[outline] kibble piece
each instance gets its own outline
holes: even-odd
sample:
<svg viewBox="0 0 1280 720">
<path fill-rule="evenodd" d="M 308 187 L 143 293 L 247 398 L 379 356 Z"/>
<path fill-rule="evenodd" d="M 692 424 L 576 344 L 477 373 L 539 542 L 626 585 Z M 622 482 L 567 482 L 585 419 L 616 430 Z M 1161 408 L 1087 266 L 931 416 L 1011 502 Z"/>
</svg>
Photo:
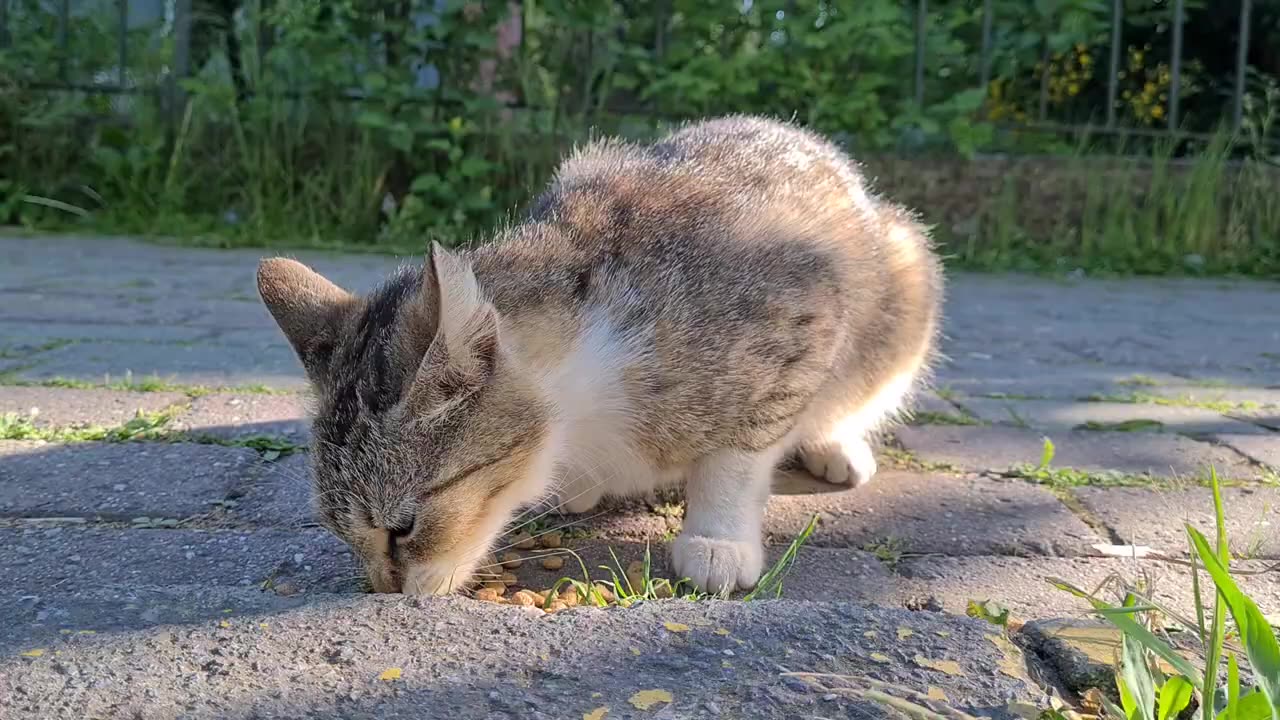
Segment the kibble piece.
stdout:
<svg viewBox="0 0 1280 720">
<path fill-rule="evenodd" d="M 519 568 L 522 564 L 523 560 L 521 556 L 514 552 L 508 552 L 503 555 L 501 565 L 507 569 L 514 569 Z"/>
<path fill-rule="evenodd" d="M 656 597 L 664 599 L 674 597 L 673 589 L 669 581 L 656 582 L 654 589 Z"/>
<path fill-rule="evenodd" d="M 505 593 L 507 589 L 505 583 L 498 580 L 489 580 L 484 583 L 484 588 L 495 591 L 499 596 Z"/>
<path fill-rule="evenodd" d="M 562 547 L 563 534 L 559 531 L 551 531 L 544 534 L 540 537 L 540 542 L 544 548 L 553 549 Z"/>
<path fill-rule="evenodd" d="M 545 610 L 548 613 L 552 613 L 568 609 L 568 605 L 561 601 L 557 600 L 546 605 Z"/>
<path fill-rule="evenodd" d="M 522 606 L 537 606 L 535 595 L 527 590 L 520 590 L 511 596 L 511 604 Z"/>
<path fill-rule="evenodd" d="M 514 573 L 506 572 L 500 576 L 500 581 L 507 586 L 513 586 L 519 584 L 519 579 Z"/>
<path fill-rule="evenodd" d="M 542 559 L 542 565 L 545 569 L 554 571 L 559 570 L 564 566 L 564 559 L 560 556 L 550 556 Z"/>
<path fill-rule="evenodd" d="M 475 599 L 488 602 L 498 602 L 501 598 L 500 594 L 493 589 L 487 587 L 476 591 L 475 595 Z"/>
<path fill-rule="evenodd" d="M 598 583 L 597 582 L 595 589 L 602 599 L 607 603 L 612 603 L 616 601 L 616 596 L 608 586 Z"/>
<path fill-rule="evenodd" d="M 496 557 L 492 554 L 487 554 L 477 569 L 482 570 L 491 570 L 498 567 L 499 563 Z"/>
<path fill-rule="evenodd" d="M 575 588 L 571 587 L 559 595 L 559 600 L 569 607 L 577 607 L 580 603 L 580 599 Z"/>
<path fill-rule="evenodd" d="M 521 532 L 512 538 L 511 545 L 517 549 L 522 550 L 530 550 L 536 548 L 536 543 L 535 539 L 525 532 Z"/>
</svg>

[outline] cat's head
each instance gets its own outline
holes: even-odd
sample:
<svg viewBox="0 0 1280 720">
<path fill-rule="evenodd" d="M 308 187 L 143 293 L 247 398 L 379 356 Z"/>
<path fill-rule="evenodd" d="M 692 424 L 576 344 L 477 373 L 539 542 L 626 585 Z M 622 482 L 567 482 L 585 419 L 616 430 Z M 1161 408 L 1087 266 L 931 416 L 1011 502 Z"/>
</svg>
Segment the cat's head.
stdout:
<svg viewBox="0 0 1280 720">
<path fill-rule="evenodd" d="M 541 498 L 548 484 L 548 410 L 532 384 L 521 374 L 502 339 L 502 319 L 483 293 L 465 259 L 434 245 L 424 267 L 404 268 L 366 297 L 353 295 L 297 261 L 281 258 L 263 259 L 258 268 L 259 294 L 301 361 L 317 399 L 311 442 L 314 500 L 321 521 L 356 551 L 376 592 L 443 594 L 464 586 L 518 507 Z"/>
</svg>

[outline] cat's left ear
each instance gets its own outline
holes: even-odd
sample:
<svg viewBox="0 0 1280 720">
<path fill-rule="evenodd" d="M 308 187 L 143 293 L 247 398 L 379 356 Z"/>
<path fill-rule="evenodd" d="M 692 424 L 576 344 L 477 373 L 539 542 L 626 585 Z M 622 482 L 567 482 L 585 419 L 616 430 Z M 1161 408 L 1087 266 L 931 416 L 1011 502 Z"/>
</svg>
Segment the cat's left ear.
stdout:
<svg viewBox="0 0 1280 720">
<path fill-rule="evenodd" d="M 424 302 L 430 301 L 437 313 L 435 335 L 418 372 L 416 383 L 420 390 L 428 391 L 437 401 L 467 388 L 475 388 L 485 383 L 495 372 L 500 350 L 499 318 L 496 310 L 485 296 L 468 261 L 464 258 L 433 242 L 427 260 L 424 276 Z"/>
</svg>

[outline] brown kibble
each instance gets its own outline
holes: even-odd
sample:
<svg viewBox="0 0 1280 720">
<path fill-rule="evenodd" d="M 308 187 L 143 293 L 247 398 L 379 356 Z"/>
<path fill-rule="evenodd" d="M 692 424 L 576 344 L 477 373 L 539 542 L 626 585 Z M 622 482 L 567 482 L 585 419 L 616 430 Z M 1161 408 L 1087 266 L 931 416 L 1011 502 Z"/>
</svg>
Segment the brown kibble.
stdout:
<svg viewBox="0 0 1280 720">
<path fill-rule="evenodd" d="M 616 596 L 608 586 L 598 583 L 595 586 L 595 590 L 606 603 L 612 603 L 616 601 Z"/>
<path fill-rule="evenodd" d="M 568 609 L 569 606 L 560 600 L 557 600 L 546 605 L 545 612 L 552 613 Z"/>
<path fill-rule="evenodd" d="M 559 600 L 564 603 L 569 607 L 577 607 L 580 603 L 580 599 L 575 588 L 571 587 L 560 595 Z"/>
<path fill-rule="evenodd" d="M 632 591 L 636 593 L 643 593 L 645 584 L 643 573 L 635 573 L 627 572 L 626 579 Z"/>
<path fill-rule="evenodd" d="M 506 584 L 498 580 L 489 580 L 484 583 L 483 587 L 486 589 L 492 590 L 500 596 L 506 592 Z"/>
<path fill-rule="evenodd" d="M 629 575 L 634 573 L 643 574 L 644 570 L 644 562 L 637 560 L 630 563 L 627 567 L 626 573 Z"/>
<path fill-rule="evenodd" d="M 507 586 L 513 586 L 519 584 L 519 579 L 515 574 L 508 572 L 504 572 L 500 578 L 501 582 Z"/>
<path fill-rule="evenodd" d="M 512 595 L 511 604 L 528 607 L 537 605 L 536 595 L 528 590 L 521 590 Z"/>
<path fill-rule="evenodd" d="M 522 550 L 533 550 L 536 546 L 536 541 L 528 533 L 522 532 L 512 538 L 511 544 L 517 549 Z"/>
<path fill-rule="evenodd" d="M 554 571 L 559 570 L 563 567 L 564 563 L 563 557 L 559 556 L 550 556 L 542 559 L 542 565 L 545 569 Z"/>
<path fill-rule="evenodd" d="M 654 591 L 656 596 L 661 599 L 672 598 L 674 595 L 673 589 L 669 581 L 663 581 L 655 582 Z"/>
<path fill-rule="evenodd" d="M 559 531 L 551 531 L 544 534 L 540 537 L 540 542 L 544 548 L 553 549 L 562 547 L 563 534 Z"/>
<path fill-rule="evenodd" d="M 492 554 L 487 554 L 477 569 L 484 570 L 491 570 L 498 567 L 499 563 L 496 557 Z"/>
<path fill-rule="evenodd" d="M 523 592 L 527 592 L 530 596 L 535 607 L 542 608 L 546 605 L 546 592 L 535 592 L 530 590 L 522 591 Z"/>
<path fill-rule="evenodd" d="M 514 569 L 518 568 L 522 565 L 523 559 L 520 555 L 514 552 L 508 552 L 503 555 L 501 565 L 507 569 Z"/>
<path fill-rule="evenodd" d="M 488 602 L 499 602 L 501 598 L 500 594 L 493 589 L 487 587 L 476 591 L 475 595 L 475 599 Z"/>
</svg>

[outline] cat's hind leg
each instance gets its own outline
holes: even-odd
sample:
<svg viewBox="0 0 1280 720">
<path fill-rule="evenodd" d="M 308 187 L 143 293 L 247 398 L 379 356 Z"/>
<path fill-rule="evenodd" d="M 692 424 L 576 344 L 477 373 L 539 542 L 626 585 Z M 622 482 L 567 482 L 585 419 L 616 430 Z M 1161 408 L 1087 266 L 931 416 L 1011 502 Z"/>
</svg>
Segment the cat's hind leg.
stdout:
<svg viewBox="0 0 1280 720">
<path fill-rule="evenodd" d="M 848 393 L 821 394 L 810 414 L 811 429 L 796 446 L 795 451 L 803 467 L 816 477 L 833 484 L 859 486 L 871 481 L 878 469 L 871 442 L 877 430 L 901 411 L 915 384 L 915 372 L 905 372 L 897 375 L 870 392 L 864 401 L 847 401 Z M 839 407 L 843 399 L 845 407 Z"/>
</svg>

